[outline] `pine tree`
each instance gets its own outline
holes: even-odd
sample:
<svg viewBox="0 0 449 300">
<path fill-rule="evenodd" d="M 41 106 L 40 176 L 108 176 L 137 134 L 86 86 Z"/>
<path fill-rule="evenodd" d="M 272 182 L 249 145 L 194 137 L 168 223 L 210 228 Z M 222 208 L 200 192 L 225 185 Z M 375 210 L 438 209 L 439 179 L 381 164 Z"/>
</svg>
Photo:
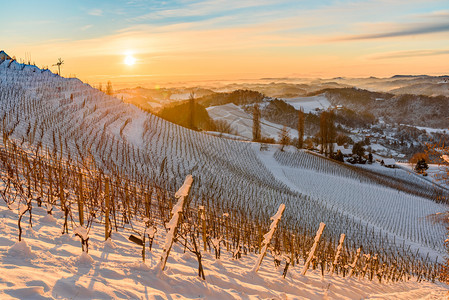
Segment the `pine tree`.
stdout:
<svg viewBox="0 0 449 300">
<path fill-rule="evenodd" d="M 255 104 L 253 108 L 253 141 L 260 141 L 261 137 L 261 130 L 260 121 L 261 115 L 260 110 L 258 104 Z"/>
<path fill-rule="evenodd" d="M 422 173 L 426 173 L 424 172 L 428 169 L 428 165 L 425 160 L 426 159 L 420 159 L 419 161 L 418 159 L 417 165 L 416 163 L 415 169 L 417 172 L 421 174 Z"/>
<path fill-rule="evenodd" d="M 189 128 L 194 129 L 195 123 L 194 115 L 195 111 L 195 96 L 193 90 L 190 94 L 189 99 L 189 114 L 190 112 L 189 119 Z"/>
</svg>

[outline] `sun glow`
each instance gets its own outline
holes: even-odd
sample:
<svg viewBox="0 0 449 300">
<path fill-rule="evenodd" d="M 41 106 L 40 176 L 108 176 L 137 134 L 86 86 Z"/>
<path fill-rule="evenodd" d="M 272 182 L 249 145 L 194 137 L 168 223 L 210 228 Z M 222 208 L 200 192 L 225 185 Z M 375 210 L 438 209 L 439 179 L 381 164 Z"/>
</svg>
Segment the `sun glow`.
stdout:
<svg viewBox="0 0 449 300">
<path fill-rule="evenodd" d="M 124 60 L 124 63 L 129 66 L 134 65 L 136 61 L 136 59 L 130 54 L 126 55 L 126 56 Z"/>
</svg>

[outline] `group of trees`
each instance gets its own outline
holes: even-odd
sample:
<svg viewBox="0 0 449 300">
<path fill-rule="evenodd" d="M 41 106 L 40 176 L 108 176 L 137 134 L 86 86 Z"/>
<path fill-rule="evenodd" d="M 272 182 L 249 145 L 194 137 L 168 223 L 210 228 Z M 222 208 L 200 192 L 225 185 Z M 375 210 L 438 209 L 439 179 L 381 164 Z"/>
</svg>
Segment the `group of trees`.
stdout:
<svg viewBox="0 0 449 300">
<path fill-rule="evenodd" d="M 320 134 L 319 132 L 320 139 L 320 143 L 321 147 L 320 152 L 325 154 L 326 156 L 330 156 L 334 153 L 334 148 L 333 144 L 335 140 L 336 133 L 334 123 L 334 115 L 333 111 L 323 111 L 320 116 Z"/>
<path fill-rule="evenodd" d="M 334 112 L 332 110 L 320 112 L 320 122 L 319 143 L 321 146 L 321 153 L 323 153 L 327 156 L 331 157 L 333 153 L 333 144 L 336 139 L 335 117 Z M 298 111 L 298 117 L 297 126 L 298 136 L 295 145 L 298 149 L 304 148 L 305 144 L 304 138 L 305 128 L 305 118 L 304 109 L 301 107 Z M 258 104 L 253 105 L 253 141 L 262 141 L 261 130 L 261 112 Z M 288 128 L 284 125 L 282 129 L 279 133 L 279 139 L 278 141 L 281 145 L 281 151 L 283 151 L 284 147 L 293 141 L 290 137 Z"/>
<path fill-rule="evenodd" d="M 105 90 L 103 87 L 102 83 L 99 83 L 97 89 L 102 92 L 103 92 L 108 95 L 112 96 L 113 94 L 113 90 L 111 81 L 108 81 Z"/>
</svg>

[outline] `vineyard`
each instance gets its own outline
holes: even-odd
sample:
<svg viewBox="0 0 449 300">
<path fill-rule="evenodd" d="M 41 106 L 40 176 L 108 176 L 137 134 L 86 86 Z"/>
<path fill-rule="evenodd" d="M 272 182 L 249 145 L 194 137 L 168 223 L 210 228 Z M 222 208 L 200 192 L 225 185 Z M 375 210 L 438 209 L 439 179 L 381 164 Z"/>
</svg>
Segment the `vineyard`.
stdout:
<svg viewBox="0 0 449 300">
<path fill-rule="evenodd" d="M 0 61 L 0 129 L 2 136 L 0 147 L 1 196 L 8 209 L 17 213 L 18 241 L 22 241 L 22 229 L 33 224 L 33 210 L 44 208 L 48 215 L 60 215 L 63 221 L 61 234 L 73 233 L 78 237 L 81 251 L 88 254 L 90 227 L 104 226 L 104 240 L 126 232 L 134 235 L 134 242 L 142 246 L 142 259 L 149 255 L 156 232 L 163 235 L 173 229 L 173 242 L 194 254 L 198 262 L 200 278 L 202 268 L 201 253 L 213 252 L 217 260 L 226 251 L 235 259 L 258 254 L 269 245 L 269 255 L 278 266 L 282 264 L 286 277 L 289 267 L 306 263 L 323 274 L 335 274 L 385 282 L 405 281 L 410 279 L 435 281 L 440 279 L 440 261 L 444 252 L 445 229 L 443 225 L 430 223 L 425 216 L 448 210 L 448 205 L 434 202 L 435 188 L 425 182 L 417 184 L 405 177 L 391 180 L 374 173 L 345 166 L 307 152 L 293 151 L 282 152 L 271 149 L 263 151 L 255 144 L 216 137 L 177 126 L 103 93 L 76 79 L 65 79 L 46 71 L 9 61 Z M 173 216 L 180 212 L 177 191 L 190 173 L 193 180 L 181 217 L 173 228 Z M 271 228 L 269 219 L 285 203 L 285 211 L 268 245 L 263 237 Z M 315 236 L 321 221 L 326 227 L 318 241 Z M 340 243 L 342 233 L 346 238 Z"/>
</svg>

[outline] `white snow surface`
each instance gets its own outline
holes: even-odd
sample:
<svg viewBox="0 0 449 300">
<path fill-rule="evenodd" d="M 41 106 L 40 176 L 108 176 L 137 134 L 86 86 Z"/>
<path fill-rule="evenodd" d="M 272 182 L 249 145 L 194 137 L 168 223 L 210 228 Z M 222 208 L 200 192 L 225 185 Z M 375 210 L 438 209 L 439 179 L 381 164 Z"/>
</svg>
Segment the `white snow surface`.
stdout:
<svg viewBox="0 0 449 300">
<path fill-rule="evenodd" d="M 5 128 L 14 128 L 15 119 L 21 120 L 11 138 L 30 140 L 26 133 L 27 125 L 37 124 L 36 140 L 51 146 L 52 133 L 60 134 L 69 141 L 63 149 L 76 156 L 75 142 L 85 145 L 95 157 L 106 158 L 118 165 L 136 168 L 138 173 L 157 179 L 162 163 L 166 160 L 165 171 L 180 187 L 186 173 L 201 179 L 201 184 L 195 186 L 196 192 L 210 191 L 210 187 L 221 189 L 216 201 L 236 200 L 237 205 L 244 203 L 271 211 L 281 203 L 286 205 L 285 216 L 291 218 L 301 215 L 304 226 L 316 226 L 322 221 L 326 223 L 326 234 L 347 234 L 348 240 L 358 233 L 351 224 L 368 224 L 427 252 L 440 254 L 442 242 L 446 233 L 444 226 L 427 224 L 424 216 L 447 210 L 446 206 L 378 185 L 359 182 L 357 178 L 339 175 L 340 168 L 328 168 L 326 161 L 306 153 L 291 153 L 304 161 L 301 166 L 290 166 L 282 164 L 276 159 L 274 146 L 268 151 L 260 151 L 259 144 L 223 139 L 185 129 L 146 113 L 131 105 L 92 89 L 77 79 L 64 79 L 47 71 L 6 61 L 0 64 L 1 111 L 11 116 L 3 119 Z M 33 228 L 29 228 L 27 212 L 22 220 L 23 238 L 30 251 L 22 243 L 14 248 L 17 237 L 17 210 L 12 211 L 0 200 L 0 299 L 20 298 L 45 299 L 59 298 L 98 299 L 124 298 L 179 299 L 189 298 L 228 299 L 286 299 L 361 299 L 386 299 L 441 298 L 447 289 L 445 285 L 412 282 L 392 284 L 379 284 L 365 280 L 322 277 L 310 269 L 305 278 L 299 275 L 300 266 L 291 268 L 286 279 L 281 278 L 282 271 L 274 268 L 269 253 L 256 276 L 247 275 L 256 258 L 252 253 L 239 260 L 232 260 L 228 252 L 222 253 L 222 260 L 216 260 L 208 253 L 203 253 L 206 282 L 197 278 L 195 257 L 183 253 L 183 248 L 175 244 L 167 262 L 167 269 L 160 277 L 154 269 L 162 251 L 162 245 L 166 232 L 164 228 L 158 228 L 152 253 L 148 251 L 146 264 L 140 262 L 141 247 L 128 241 L 131 230 L 113 232 L 112 239 L 104 243 L 104 227 L 95 221 L 89 233 L 89 256 L 82 256 L 80 239 L 73 235 L 75 228 L 70 228 L 70 234 L 61 235 L 63 220 L 61 211 L 53 212 L 57 222 L 49 222 L 45 208 L 33 207 Z M 132 154 L 130 163 L 124 161 L 118 140 L 128 145 Z M 341 212 L 351 217 L 347 223 L 341 222 Z M 251 134 L 252 120 L 250 117 L 245 130 Z M 29 113 L 31 107 L 37 108 Z"/>
<path fill-rule="evenodd" d="M 331 106 L 331 104 L 325 95 L 326 94 L 322 94 L 314 96 L 306 97 L 284 98 L 282 100 L 291 105 L 296 109 L 298 110 L 302 107 L 303 108 L 305 113 L 314 112 L 318 109 L 323 110 L 325 110 Z"/>
<path fill-rule="evenodd" d="M 167 263 L 166 271 L 158 276 L 155 266 L 162 252 L 161 247 L 165 233 L 162 227 L 157 232 L 151 253 L 147 247 L 146 262 L 142 264 L 140 256 L 141 247 L 126 240 L 132 230 L 128 229 L 112 233 L 112 238 L 104 242 L 104 226 L 94 222 L 90 232 L 89 254 L 82 253 L 79 238 L 69 234 L 61 235 L 63 220 L 63 212 L 58 212 L 54 214 L 57 219 L 56 225 L 41 221 L 47 216 L 44 208 L 33 207 L 33 230 L 24 222 L 23 242 L 17 243 L 17 231 L 15 215 L 10 213 L 4 202 L 0 202 L 0 299 L 443 299 L 448 292 L 449 286 L 440 283 L 418 282 L 413 279 L 408 282 L 381 284 L 375 281 L 362 280 L 325 275 L 323 279 L 317 270 L 309 270 L 306 277 L 300 275 L 302 265 L 290 266 L 287 277 L 282 279 L 282 268 L 274 268 L 273 258 L 269 252 L 256 275 L 249 272 L 256 260 L 255 254 L 244 255 L 238 260 L 233 260 L 230 252 L 223 251 L 221 259 L 217 261 L 211 253 L 203 253 L 203 263 L 205 270 L 206 282 L 197 277 L 197 261 L 189 252 L 183 253 L 183 248 L 175 243 Z"/>
<path fill-rule="evenodd" d="M 232 103 L 223 105 L 213 106 L 206 108 L 210 117 L 214 120 L 223 120 L 230 124 L 230 126 L 238 135 L 247 139 L 251 140 L 253 136 L 252 130 L 253 126 L 253 116 L 244 111 L 242 108 Z M 282 125 L 270 122 L 262 118 L 261 121 L 261 135 L 265 138 L 273 138 L 278 141 L 279 135 L 283 127 Z M 290 137 L 297 137 L 297 130 L 288 127 Z"/>
<path fill-rule="evenodd" d="M 361 182 L 357 177 L 343 176 L 330 166 L 318 164 L 318 157 L 316 163 L 308 163 L 310 167 L 298 165 L 294 162 L 290 164 L 275 158 L 275 153 L 277 149 L 272 146 L 269 150 L 258 152 L 261 159 L 274 176 L 292 190 L 308 195 L 313 199 L 318 199 L 328 207 L 341 211 L 350 216 L 360 220 L 388 234 L 394 240 L 407 243 L 414 249 L 419 249 L 421 253 L 428 253 L 435 259 L 444 257 L 444 247 L 443 243 L 446 233 L 444 226 L 440 224 L 434 224 L 426 219 L 427 216 L 447 211 L 449 207 L 426 199 L 374 184 Z M 287 147 L 285 154 L 289 157 L 303 157 L 307 158 L 307 154 L 302 151 L 298 151 L 293 147 Z M 425 241 L 430 238 L 433 242 Z"/>
</svg>

